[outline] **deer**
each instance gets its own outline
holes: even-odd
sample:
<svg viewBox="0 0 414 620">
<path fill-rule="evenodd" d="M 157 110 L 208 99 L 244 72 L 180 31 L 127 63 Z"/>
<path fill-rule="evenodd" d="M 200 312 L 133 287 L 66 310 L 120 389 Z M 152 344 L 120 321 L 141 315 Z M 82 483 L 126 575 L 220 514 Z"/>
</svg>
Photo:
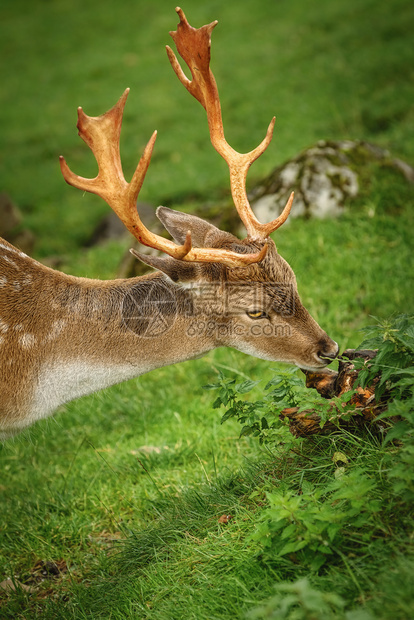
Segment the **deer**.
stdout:
<svg viewBox="0 0 414 620">
<path fill-rule="evenodd" d="M 338 346 L 317 323 L 301 303 L 293 270 L 279 254 L 271 235 L 286 221 L 292 206 L 293 192 L 282 212 L 274 221 L 263 224 L 258 221 L 248 200 L 246 178 L 249 167 L 267 148 L 272 138 L 275 121 L 273 117 L 262 143 L 249 153 L 237 153 L 225 139 L 217 84 L 210 67 L 211 35 L 217 21 L 197 29 L 190 25 L 179 6 L 177 31 L 170 32 L 178 52 L 192 75 L 188 79 L 175 53 L 167 46 L 168 58 L 178 79 L 205 110 L 212 145 L 228 164 L 232 199 L 248 235 L 242 240 L 199 217 L 163 207 L 157 208 L 156 215 L 173 240 L 154 233 L 145 227 L 137 211 L 137 199 L 149 165 L 156 137 L 155 131 L 145 148 L 130 182 L 124 179 L 119 144 L 123 113 L 129 90 L 125 91 L 114 107 L 99 117 L 88 116 L 79 107 L 77 128 L 80 136 L 91 150 L 98 164 L 98 175 L 91 180 L 73 173 L 64 158 L 60 157 L 61 171 L 66 182 L 78 189 L 96 194 L 105 200 L 136 239 L 143 245 L 160 252 L 149 255 L 131 249 L 134 256 L 155 270 L 145 275 L 123 279 L 103 280 L 75 277 L 44 266 L 4 240 L 0 239 L 0 430 L 2 440 L 54 413 L 62 404 L 161 367 L 197 358 L 218 347 L 229 347 L 264 360 L 285 362 L 313 372 L 322 369 L 338 355 Z"/>
</svg>

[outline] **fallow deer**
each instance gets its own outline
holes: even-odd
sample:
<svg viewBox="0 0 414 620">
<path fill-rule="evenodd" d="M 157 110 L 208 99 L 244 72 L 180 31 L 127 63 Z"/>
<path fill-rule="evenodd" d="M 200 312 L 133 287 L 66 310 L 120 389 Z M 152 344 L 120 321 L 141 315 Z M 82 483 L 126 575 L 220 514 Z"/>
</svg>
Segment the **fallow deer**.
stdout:
<svg viewBox="0 0 414 620">
<path fill-rule="evenodd" d="M 69 276 L 42 265 L 2 239 L 0 246 L 0 434 L 6 437 L 51 414 L 63 403 L 163 366 L 198 357 L 217 347 L 228 346 L 265 360 L 289 362 L 309 371 L 322 368 L 337 355 L 338 346 L 318 325 L 300 302 L 294 272 L 279 254 L 270 235 L 285 222 L 292 205 L 293 193 L 280 217 L 264 225 L 256 219 L 249 204 L 245 186 L 248 167 L 265 151 L 272 137 L 274 118 L 262 143 L 248 154 L 239 154 L 225 141 L 217 86 L 210 68 L 211 33 L 217 22 L 196 29 L 190 26 L 182 10 L 176 8 L 180 21 L 176 31 L 170 33 L 180 55 L 188 66 L 193 79 L 186 77 L 173 51 L 167 46 L 168 57 L 179 80 L 206 110 L 212 144 L 229 166 L 231 191 L 235 206 L 247 231 L 247 238 L 241 240 L 197 217 L 159 207 L 156 214 L 176 243 L 152 233 L 142 224 L 136 209 L 137 198 L 149 164 L 156 136 L 155 131 L 145 149 L 130 183 L 125 181 L 120 160 L 119 141 L 127 90 L 112 109 L 101 117 L 90 117 L 78 108 L 78 132 L 95 155 L 99 168 L 97 178 L 86 179 L 74 174 L 61 156 L 61 170 L 67 183 L 102 197 L 116 213 L 128 229 L 142 244 L 162 251 L 166 256 L 148 256 L 132 251 L 138 258 L 158 271 L 142 277 L 104 281 Z"/>
</svg>

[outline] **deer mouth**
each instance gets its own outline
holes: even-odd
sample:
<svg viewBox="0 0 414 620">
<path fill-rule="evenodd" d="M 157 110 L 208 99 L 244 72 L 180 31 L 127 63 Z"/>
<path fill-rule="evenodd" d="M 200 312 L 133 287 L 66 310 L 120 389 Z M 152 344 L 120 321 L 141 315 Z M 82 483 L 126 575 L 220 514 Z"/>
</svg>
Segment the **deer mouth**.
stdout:
<svg viewBox="0 0 414 620">
<path fill-rule="evenodd" d="M 297 363 L 296 364 L 301 370 L 313 372 L 318 371 L 323 371 L 326 367 L 330 364 L 336 359 L 339 352 L 339 346 L 335 343 L 336 347 L 336 351 L 328 354 L 324 354 L 320 353 L 315 355 L 315 359 L 317 360 L 317 363 L 312 365 Z"/>
<path fill-rule="evenodd" d="M 318 365 L 314 365 L 296 364 L 298 368 L 304 372 L 319 372 L 325 370 L 323 369 L 329 370 L 327 369 L 327 365 L 326 363 L 322 363 Z"/>
</svg>

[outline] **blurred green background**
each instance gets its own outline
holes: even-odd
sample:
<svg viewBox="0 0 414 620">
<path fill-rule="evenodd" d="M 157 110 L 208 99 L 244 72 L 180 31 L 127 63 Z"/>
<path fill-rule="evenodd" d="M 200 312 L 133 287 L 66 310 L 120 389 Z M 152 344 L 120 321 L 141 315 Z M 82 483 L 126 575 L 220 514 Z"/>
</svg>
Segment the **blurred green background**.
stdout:
<svg viewBox="0 0 414 620">
<path fill-rule="evenodd" d="M 102 200 L 67 187 L 60 174 L 58 155 L 63 154 L 74 171 L 86 177 L 96 172 L 94 157 L 76 134 L 76 109 L 80 104 L 89 115 L 99 115 L 112 106 L 127 86 L 131 88 L 122 134 L 122 154 L 126 178 L 130 178 L 143 147 L 154 129 L 159 132 L 153 160 L 139 199 L 153 203 L 179 206 L 183 201 L 214 199 L 228 184 L 227 166 L 210 146 L 204 111 L 179 83 L 169 64 L 164 47 L 173 43 L 167 32 L 174 30 L 178 21 L 173 4 L 164 0 L 88 0 L 2 0 L 0 11 L 0 106 L 0 191 L 6 191 L 23 210 L 27 223 L 39 237 L 35 252 L 40 256 L 69 251 L 88 238 L 97 219 L 109 209 Z M 250 150 L 260 142 L 273 115 L 277 117 L 275 137 L 267 153 L 254 164 L 249 176 L 249 186 L 282 162 L 319 139 L 364 138 L 389 149 L 396 155 L 414 163 L 414 87 L 413 4 L 407 0 L 346 2 L 342 0 L 307 2 L 300 0 L 236 0 L 204 2 L 189 0 L 182 6 L 191 24 L 197 27 L 216 19 L 220 22 L 213 34 L 212 68 L 218 81 L 227 139 L 237 150 Z"/>
</svg>

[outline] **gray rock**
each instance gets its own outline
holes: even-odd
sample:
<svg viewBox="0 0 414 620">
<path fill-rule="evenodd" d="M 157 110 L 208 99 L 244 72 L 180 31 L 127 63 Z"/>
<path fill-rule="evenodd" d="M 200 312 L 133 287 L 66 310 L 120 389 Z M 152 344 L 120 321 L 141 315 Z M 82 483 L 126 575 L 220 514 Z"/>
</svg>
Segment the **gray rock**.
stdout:
<svg viewBox="0 0 414 620">
<path fill-rule="evenodd" d="M 314 146 L 304 151 L 292 160 L 275 169 L 263 182 L 248 194 L 253 209 L 259 221 L 266 222 L 276 218 L 282 211 L 292 190 L 296 193 L 290 217 L 300 216 L 322 218 L 338 216 L 345 210 L 347 200 L 358 196 L 360 185 L 360 171 L 362 165 L 375 161 L 398 169 L 409 182 L 414 182 L 414 169 L 403 161 L 391 157 L 388 151 L 362 141 L 320 141 Z"/>
</svg>

